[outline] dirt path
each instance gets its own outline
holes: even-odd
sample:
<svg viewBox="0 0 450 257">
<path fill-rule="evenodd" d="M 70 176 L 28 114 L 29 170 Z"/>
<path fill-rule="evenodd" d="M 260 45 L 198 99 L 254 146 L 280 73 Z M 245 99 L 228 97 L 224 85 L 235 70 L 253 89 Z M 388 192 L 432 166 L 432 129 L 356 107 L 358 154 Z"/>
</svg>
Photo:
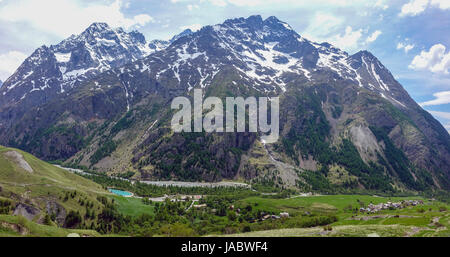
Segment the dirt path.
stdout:
<svg viewBox="0 0 450 257">
<path fill-rule="evenodd" d="M 193 200 L 191 204 L 185 211 L 186 212 L 190 210 L 194 204 L 194 203 L 198 201 L 199 200 Z"/>
</svg>

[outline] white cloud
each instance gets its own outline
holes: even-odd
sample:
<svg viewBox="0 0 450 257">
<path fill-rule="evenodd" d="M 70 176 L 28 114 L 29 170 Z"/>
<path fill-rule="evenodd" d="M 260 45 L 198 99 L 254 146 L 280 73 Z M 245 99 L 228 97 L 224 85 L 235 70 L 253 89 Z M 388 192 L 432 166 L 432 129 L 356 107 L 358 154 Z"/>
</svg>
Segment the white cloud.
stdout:
<svg viewBox="0 0 450 257">
<path fill-rule="evenodd" d="M 450 135 L 450 122 L 442 125 L 445 127 L 443 128 L 447 129 L 447 130 Z"/>
<path fill-rule="evenodd" d="M 329 13 L 321 12 L 316 12 L 310 21 L 308 26 L 301 34 L 305 37 L 309 39 L 317 42 L 321 42 L 325 41 L 329 39 L 331 33 L 335 33 L 339 28 L 343 22 L 343 20 L 341 17 L 337 17 Z"/>
<path fill-rule="evenodd" d="M 155 21 L 154 20 L 151 16 L 144 14 L 141 14 L 134 16 L 132 20 L 128 23 L 130 24 L 124 25 L 127 28 L 131 27 L 136 25 L 143 26 L 148 23 L 151 22 Z"/>
<path fill-rule="evenodd" d="M 195 5 L 189 4 L 187 7 L 189 11 L 191 11 L 195 9 L 198 9 L 200 7 L 198 5 L 194 4 Z"/>
<path fill-rule="evenodd" d="M 190 29 L 193 31 L 196 31 L 202 28 L 203 26 L 200 24 L 190 24 L 192 25 L 182 26 L 179 28 L 183 30 Z"/>
<path fill-rule="evenodd" d="M 445 9 L 450 9 L 450 1 L 448 0 L 431 0 L 431 5 L 434 5 L 440 8 L 440 9 L 447 10 Z"/>
<path fill-rule="evenodd" d="M 207 0 L 218 5 L 224 6 L 227 4 L 232 4 L 238 6 L 252 6 L 250 7 L 259 6 L 268 6 L 272 5 L 289 7 L 296 6 L 296 7 L 301 6 L 309 6 L 313 5 L 326 6 L 348 6 L 353 5 L 365 6 L 367 2 L 366 0 L 315 0 L 313 4 L 311 1 L 287 0 Z M 201 3 L 206 0 L 200 0 Z M 181 1 L 179 0 L 175 0 L 176 2 Z"/>
<path fill-rule="evenodd" d="M 421 13 L 427 9 L 429 7 L 437 7 L 443 10 L 450 9 L 450 1 L 448 0 L 412 0 L 408 3 L 403 5 L 400 12 L 399 16 L 403 17 L 404 16 L 415 16 Z"/>
<path fill-rule="evenodd" d="M 434 111 L 427 110 L 429 113 L 436 117 L 448 120 L 450 120 L 450 112 Z"/>
<path fill-rule="evenodd" d="M 443 92 L 438 92 L 433 94 L 433 95 L 435 98 L 435 99 L 428 101 L 420 103 L 421 106 L 430 106 L 446 104 L 450 103 L 450 91 L 441 91 Z"/>
<path fill-rule="evenodd" d="M 367 43 L 370 43 L 374 41 L 378 38 L 378 36 L 382 34 L 383 33 L 379 30 L 377 30 L 373 32 L 366 40 Z"/>
<path fill-rule="evenodd" d="M 350 26 L 345 27 L 343 34 L 342 31 L 342 26 L 344 23 L 344 18 L 335 16 L 329 13 L 321 12 L 317 12 L 313 17 L 309 23 L 308 27 L 300 34 L 310 40 L 318 42 L 328 42 L 342 49 L 349 51 L 357 49 L 360 44 L 360 40 L 363 34 L 363 29 L 355 30 Z"/>
<path fill-rule="evenodd" d="M 359 44 L 359 41 L 362 35 L 362 29 L 357 30 L 353 30 L 351 26 L 347 26 L 343 35 L 339 34 L 334 36 L 330 38 L 329 42 L 338 47 L 344 49 L 349 50 L 353 50 L 357 48 Z"/>
<path fill-rule="evenodd" d="M 218 6 L 223 7 L 227 5 L 227 2 L 224 0 L 209 0 L 209 2 L 210 2 L 214 5 Z M 231 0 L 230 2 L 232 2 Z"/>
<path fill-rule="evenodd" d="M 411 0 L 411 1 L 403 5 L 401 9 L 401 14 L 400 12 L 399 16 L 414 16 L 422 12 L 427 8 L 428 4 L 428 0 Z"/>
<path fill-rule="evenodd" d="M 4 81 L 19 67 L 22 62 L 26 59 L 27 55 L 21 52 L 17 51 L 11 51 L 0 55 L 0 80 Z"/>
<path fill-rule="evenodd" d="M 307 35 L 311 34 L 311 39 L 313 39 L 315 35 L 320 36 L 318 37 L 323 36 L 328 34 L 333 31 L 334 31 L 342 24 L 343 20 L 342 18 L 334 16 L 334 15 L 327 13 L 321 12 L 317 12 L 309 23 L 309 25 L 305 32 Z"/>
<path fill-rule="evenodd" d="M 448 74 L 450 67 L 450 52 L 445 53 L 446 47 L 441 44 L 434 44 L 428 52 L 424 50 L 419 55 L 415 56 L 410 65 L 409 64 L 409 68 L 417 70 L 428 70 L 434 73 L 439 73 Z"/>
<path fill-rule="evenodd" d="M 427 110 L 429 113 L 433 115 L 436 119 L 439 119 L 444 122 L 441 122 L 446 130 L 450 133 L 450 112 L 434 111 Z"/>
<path fill-rule="evenodd" d="M 388 9 L 389 7 L 388 5 L 384 3 L 384 0 L 377 0 L 375 3 L 375 7 L 378 7 L 384 10 Z"/>
<path fill-rule="evenodd" d="M 126 29 L 133 27 L 138 27 L 154 21 L 152 17 L 146 14 L 141 14 L 131 17 L 126 17 L 122 11 L 123 4 L 122 0 L 92 3 L 93 2 L 86 3 L 79 0 L 74 1 L 66 0 L 42 0 L 38 1 L 30 0 L 18 0 L 9 2 L 0 8 L 0 20 L 11 22 L 26 22 L 36 29 L 62 37 L 66 37 L 72 34 L 81 32 L 93 22 L 105 22 L 114 27 L 122 27 Z"/>
<path fill-rule="evenodd" d="M 399 42 L 397 45 L 397 47 L 396 47 L 398 50 L 403 49 L 405 53 L 407 53 L 416 46 L 413 44 L 403 43 Z"/>
</svg>

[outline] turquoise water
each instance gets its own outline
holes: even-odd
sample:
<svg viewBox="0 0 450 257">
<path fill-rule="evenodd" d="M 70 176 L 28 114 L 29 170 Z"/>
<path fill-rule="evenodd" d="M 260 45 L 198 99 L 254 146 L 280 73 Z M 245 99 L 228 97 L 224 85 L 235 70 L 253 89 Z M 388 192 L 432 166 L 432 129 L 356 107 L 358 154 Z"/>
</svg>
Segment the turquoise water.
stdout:
<svg viewBox="0 0 450 257">
<path fill-rule="evenodd" d="M 125 191 L 114 189 L 107 189 L 112 193 L 113 193 L 117 195 L 123 196 L 127 197 L 125 196 L 132 196 L 132 193 Z"/>
</svg>

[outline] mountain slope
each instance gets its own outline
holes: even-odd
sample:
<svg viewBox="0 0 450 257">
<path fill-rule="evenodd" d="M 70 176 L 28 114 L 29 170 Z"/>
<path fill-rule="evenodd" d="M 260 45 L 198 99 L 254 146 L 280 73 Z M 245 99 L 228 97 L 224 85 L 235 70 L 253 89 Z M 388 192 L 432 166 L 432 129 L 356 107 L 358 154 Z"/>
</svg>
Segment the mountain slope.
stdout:
<svg viewBox="0 0 450 257">
<path fill-rule="evenodd" d="M 369 52 L 363 51 L 351 55 L 327 43 L 318 44 L 301 37 L 287 24 L 274 17 L 251 16 L 247 18 L 230 19 L 221 24 L 204 27 L 200 30 L 180 37 L 165 48 L 144 58 L 117 68 L 108 70 L 82 83 L 69 94 L 32 109 L 20 119 L 12 120 L 11 128 L 0 128 L 2 142 L 28 150 L 46 159 L 67 159 L 68 163 L 87 166 L 111 172 L 135 172 L 135 178 L 150 179 L 216 180 L 241 178 L 257 183 L 298 187 L 308 190 L 333 190 L 339 188 L 392 191 L 398 189 L 424 190 L 428 187 L 450 189 L 450 135 L 433 117 L 416 104 L 383 64 Z M 256 133 L 188 133 L 174 134 L 169 127 L 173 111 L 168 108 L 173 97 L 184 95 L 191 97 L 193 88 L 203 88 L 206 96 L 280 96 L 280 140 L 275 144 L 263 145 Z"/>
<path fill-rule="evenodd" d="M 46 103 L 52 99 L 67 95 L 69 91 L 78 86 L 81 82 L 93 77 L 101 72 L 141 58 L 153 52 L 148 46 L 143 35 L 136 31 L 128 33 L 119 28 L 113 29 L 104 23 L 94 23 L 79 35 L 73 35 L 59 44 L 48 47 L 44 45 L 37 49 L 31 56 L 26 59 L 13 75 L 4 82 L 4 86 L 0 90 L 0 107 L 3 126 L 7 126 L 9 119 L 20 118 L 27 109 Z"/>
<path fill-rule="evenodd" d="M 8 214 L 21 215 L 36 222 L 42 223 L 46 214 L 51 215 L 54 222 L 60 226 L 68 226 L 66 218 L 71 211 L 77 211 L 82 215 L 86 214 L 86 210 L 100 210 L 103 205 L 99 202 L 97 197 L 110 194 L 99 185 L 91 181 L 42 161 L 27 153 L 13 148 L 7 148 L 0 146 L 0 200 L 4 203 L 9 203 L 10 208 L 8 210 L 2 209 L 1 214 Z M 95 218 L 89 218 L 92 222 Z"/>
</svg>

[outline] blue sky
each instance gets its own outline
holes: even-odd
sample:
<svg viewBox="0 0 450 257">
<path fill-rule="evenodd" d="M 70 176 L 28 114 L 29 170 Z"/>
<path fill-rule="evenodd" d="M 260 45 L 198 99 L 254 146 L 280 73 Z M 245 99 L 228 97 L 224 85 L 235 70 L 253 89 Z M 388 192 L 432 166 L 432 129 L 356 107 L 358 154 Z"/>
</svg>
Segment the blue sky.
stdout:
<svg viewBox="0 0 450 257">
<path fill-rule="evenodd" d="M 311 1 L 289 0 L 168 0 L 164 1 L 130 0 L 0 0 L 0 70 L 0 80 L 5 80 L 33 50 L 44 44 L 55 44 L 72 34 L 80 33 L 94 21 L 106 22 L 114 27 L 120 26 L 127 30 L 138 29 L 149 39 L 168 39 L 185 28 L 198 29 L 202 26 L 220 23 L 229 18 L 242 17 L 259 14 L 265 18 L 273 15 L 288 23 L 301 35 L 311 40 L 320 42 L 327 41 L 351 53 L 364 49 L 371 51 L 388 68 L 414 99 L 437 118 L 450 132 L 450 0 L 407 0 L 401 1 L 375 0 L 371 1 L 353 0 L 317 0 Z"/>
</svg>

